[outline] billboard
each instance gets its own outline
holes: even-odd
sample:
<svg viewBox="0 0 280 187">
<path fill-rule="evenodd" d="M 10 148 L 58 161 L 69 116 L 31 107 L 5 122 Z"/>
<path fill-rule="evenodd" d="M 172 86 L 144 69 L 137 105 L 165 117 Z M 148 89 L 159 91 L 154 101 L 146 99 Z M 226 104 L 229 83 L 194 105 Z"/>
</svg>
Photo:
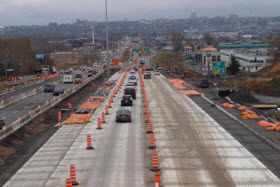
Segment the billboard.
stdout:
<svg viewBox="0 0 280 187">
<path fill-rule="evenodd" d="M 36 54 L 36 59 L 44 59 L 44 54 Z"/>
</svg>

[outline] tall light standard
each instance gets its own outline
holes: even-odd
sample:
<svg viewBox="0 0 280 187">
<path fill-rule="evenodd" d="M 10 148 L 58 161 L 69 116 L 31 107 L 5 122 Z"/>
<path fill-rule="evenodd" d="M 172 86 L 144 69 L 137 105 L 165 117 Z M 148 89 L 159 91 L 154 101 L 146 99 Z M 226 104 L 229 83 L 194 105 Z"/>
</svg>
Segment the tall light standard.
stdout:
<svg viewBox="0 0 280 187">
<path fill-rule="evenodd" d="M 106 14 L 106 41 L 107 55 L 107 74 L 109 77 L 110 73 L 110 64 L 109 57 L 108 42 L 108 22 L 107 7 L 107 0 L 105 0 L 105 4 Z"/>
</svg>

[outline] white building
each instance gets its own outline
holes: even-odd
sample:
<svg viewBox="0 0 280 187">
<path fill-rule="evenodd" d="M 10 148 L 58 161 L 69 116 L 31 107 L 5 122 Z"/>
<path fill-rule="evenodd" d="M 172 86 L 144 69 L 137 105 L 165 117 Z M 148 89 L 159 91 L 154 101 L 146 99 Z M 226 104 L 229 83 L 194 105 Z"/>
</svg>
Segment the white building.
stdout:
<svg viewBox="0 0 280 187">
<path fill-rule="evenodd" d="M 258 71 L 267 65 L 269 57 L 267 53 L 268 53 L 267 49 L 265 48 L 260 48 L 256 49 L 238 49 L 226 50 L 222 50 L 220 51 L 221 57 L 221 61 L 225 61 L 227 66 L 229 65 L 231 60 L 231 56 L 234 55 L 235 57 L 239 62 L 241 66 L 241 70 L 245 72 L 254 72 Z"/>
</svg>

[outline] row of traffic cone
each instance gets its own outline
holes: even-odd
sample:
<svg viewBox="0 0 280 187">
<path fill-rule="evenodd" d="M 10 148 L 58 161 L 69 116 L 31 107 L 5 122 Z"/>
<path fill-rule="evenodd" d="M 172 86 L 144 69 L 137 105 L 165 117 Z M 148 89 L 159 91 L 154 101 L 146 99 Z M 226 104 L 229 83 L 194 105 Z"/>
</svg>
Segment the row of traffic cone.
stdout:
<svg viewBox="0 0 280 187">
<path fill-rule="evenodd" d="M 106 123 L 105 119 L 105 115 L 109 115 L 109 111 L 108 108 L 112 108 L 111 103 L 115 102 L 113 100 L 113 99 L 119 90 L 123 83 L 127 73 L 128 69 L 127 69 L 119 84 L 115 90 L 114 90 L 110 100 L 108 100 L 108 105 L 105 105 L 105 112 L 106 113 L 102 112 L 101 117 L 102 118 L 98 117 L 97 124 L 97 129 L 103 129 L 101 125 L 101 123 Z M 77 185 L 79 184 L 76 179 L 75 165 L 73 164 L 71 164 L 70 167 L 70 178 L 66 179 L 66 187 L 72 187 L 72 185 Z M 94 148 L 92 144 L 92 139 L 90 134 L 87 134 L 87 145 L 86 149 L 93 150 Z M 59 118 L 61 121 L 61 112 L 59 112 Z M 69 105 L 68 105 L 69 107 L 71 106 Z"/>
<path fill-rule="evenodd" d="M 147 129 L 147 133 L 150 134 L 150 142 L 149 149 L 154 149 L 156 148 L 154 135 L 152 126 L 152 122 L 150 118 L 150 116 L 148 102 L 145 89 L 145 84 L 143 78 L 143 74 L 141 69 L 138 70 L 141 78 L 142 92 L 143 96 L 144 108 L 144 112 L 146 115 L 146 121 L 144 122 L 148 123 Z M 154 183 L 155 187 L 160 187 L 160 173 L 157 171 L 160 171 L 158 159 L 158 154 L 155 150 L 153 153 L 152 162 L 152 166 L 151 171 L 154 171 Z"/>
</svg>

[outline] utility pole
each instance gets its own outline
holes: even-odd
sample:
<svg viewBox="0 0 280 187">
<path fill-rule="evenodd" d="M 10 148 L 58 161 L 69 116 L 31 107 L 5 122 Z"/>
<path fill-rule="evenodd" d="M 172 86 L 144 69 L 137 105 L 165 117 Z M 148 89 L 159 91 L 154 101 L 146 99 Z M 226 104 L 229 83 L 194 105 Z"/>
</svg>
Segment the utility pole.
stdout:
<svg viewBox="0 0 280 187">
<path fill-rule="evenodd" d="M 108 46 L 109 48 L 108 44 L 109 46 L 108 37 L 108 21 L 107 6 L 107 0 L 105 0 L 106 14 L 106 41 L 107 55 L 107 74 L 109 77 L 110 73 L 110 68 L 109 55 L 109 51 Z"/>
</svg>

